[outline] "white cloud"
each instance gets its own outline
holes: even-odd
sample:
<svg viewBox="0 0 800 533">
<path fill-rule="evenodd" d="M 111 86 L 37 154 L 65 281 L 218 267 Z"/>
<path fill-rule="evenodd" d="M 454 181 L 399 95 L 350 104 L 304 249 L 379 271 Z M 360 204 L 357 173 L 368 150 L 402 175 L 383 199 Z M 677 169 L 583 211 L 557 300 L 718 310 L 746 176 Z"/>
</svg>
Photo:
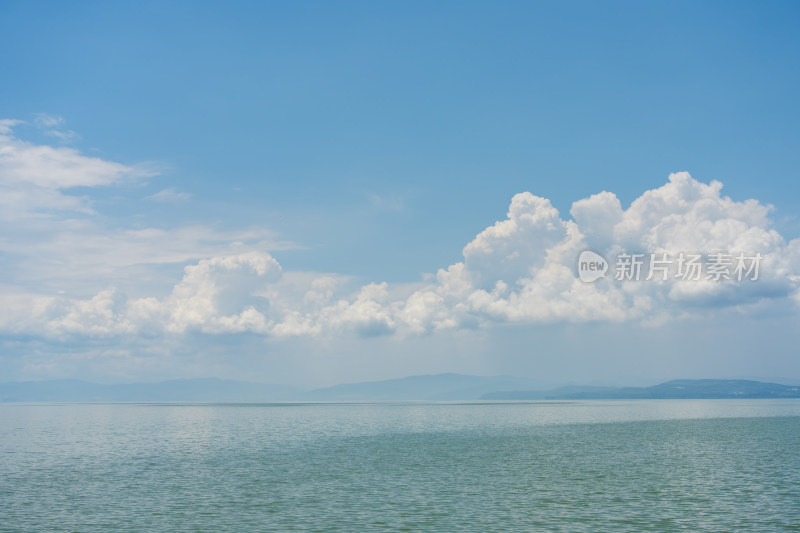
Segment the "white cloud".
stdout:
<svg viewBox="0 0 800 533">
<path fill-rule="evenodd" d="M 597 321 L 659 323 L 727 307 L 747 313 L 776 300 L 800 302 L 800 240 L 788 242 L 771 226 L 771 208 L 755 200 L 735 201 L 722 195 L 720 182 L 700 183 L 686 173 L 671 174 L 665 186 L 645 192 L 625 210 L 615 194 L 605 191 L 574 203 L 567 220 L 545 199 L 526 192 L 513 196 L 506 217 L 485 229 L 463 248 L 463 260 L 438 270 L 434 278 L 415 286 L 375 283 L 353 288 L 352 280 L 340 274 L 285 273 L 267 250 L 290 247 L 262 227 L 226 232 L 204 225 L 164 228 L 115 228 L 91 212 L 89 199 L 68 194 L 73 187 L 105 187 L 143 176 L 138 168 L 85 155 L 74 149 L 30 144 L 13 136 L 17 121 L 0 121 L 0 246 L 13 281 L 1 288 L 0 333 L 52 337 L 154 337 L 195 333 L 213 334 L 246 332 L 273 337 L 351 335 L 361 336 L 429 334 L 446 329 L 474 329 L 507 322 L 534 323 Z M 574 270 L 578 253 L 589 247 L 609 257 L 621 250 L 656 252 L 759 251 L 764 257 L 758 282 L 619 282 L 609 278 L 592 285 L 578 281 Z M 148 197 L 158 201 L 177 201 L 188 196 L 173 187 Z M 183 278 L 159 270 L 158 265 L 183 265 Z M 59 118 L 41 118 L 43 127 L 61 125 Z"/>
<path fill-rule="evenodd" d="M 183 277 L 168 296 L 160 300 L 152 297 L 129 298 L 117 288 L 109 288 L 88 299 L 53 298 L 14 294 L 8 295 L 8 301 L 15 309 L 15 313 L 0 314 L 5 331 L 15 333 L 31 333 L 43 330 L 53 337 L 75 336 L 102 337 L 129 335 L 179 334 L 194 331 L 206 333 L 232 333 L 248 331 L 267 334 L 272 324 L 264 314 L 269 312 L 269 299 L 261 295 L 265 286 L 281 278 L 281 267 L 268 253 L 250 252 L 244 254 L 201 260 L 197 264 L 185 267 Z M 26 316 L 29 322 L 23 324 L 14 321 L 14 316 Z"/>
<path fill-rule="evenodd" d="M 512 199 L 506 219 L 498 222 L 481 232 L 463 250 L 465 267 L 471 282 L 475 287 L 490 290 L 500 281 L 510 284 L 527 275 L 530 271 L 543 265 L 546 259 L 546 251 L 566 238 L 568 229 L 567 224 L 559 218 L 558 212 L 547 199 L 526 192 L 515 195 Z"/>
<path fill-rule="evenodd" d="M 16 138 L 8 126 L 0 135 L 0 185 L 10 187 L 21 185 L 29 185 L 54 190 L 61 190 L 81 186 L 89 187 L 110 185 L 126 179 L 145 176 L 153 174 L 144 170 L 94 157 L 87 156 L 72 148 L 37 145 Z"/>
<path fill-rule="evenodd" d="M 509 211 L 508 219 L 494 225 L 507 230 L 481 234 L 490 241 L 480 245 L 488 253 L 479 268 L 481 284 L 469 283 L 476 277 L 468 256 L 477 239 L 465 248 L 465 263 L 457 273 L 461 285 L 448 308 L 454 309 L 466 303 L 470 313 L 496 320 L 525 321 L 650 320 L 656 314 L 669 313 L 677 317 L 687 304 L 696 305 L 698 300 L 713 300 L 717 306 L 746 305 L 763 297 L 783 297 L 797 289 L 790 276 L 800 265 L 789 253 L 790 248 L 770 225 L 768 214 L 771 208 L 752 200 L 736 202 L 720 194 L 721 184 L 714 182 L 708 185 L 698 182 L 685 173 L 672 174 L 668 184 L 643 194 L 625 211 L 614 194 L 606 192 L 575 202 L 571 211 L 574 221 L 560 221 L 545 200 L 529 200 L 520 212 Z M 587 286 L 574 277 L 574 263 L 579 251 L 587 247 L 598 249 L 610 256 L 620 250 L 661 252 L 730 250 L 764 253 L 766 257 L 759 282 L 734 283 L 688 282 L 673 279 L 664 283 L 653 282 L 621 283 L 611 280 Z M 524 262 L 530 271 L 509 283 L 506 265 L 512 249 L 539 257 L 539 262 L 529 259 Z M 430 290 L 448 296 L 455 268 L 451 266 L 441 283 Z M 514 221 L 522 218 L 543 221 L 524 233 Z M 560 236 L 556 244 L 546 238 Z"/>
<path fill-rule="evenodd" d="M 245 254 L 202 260 L 196 266 L 186 266 L 184 277 L 164 303 L 167 316 L 166 331 L 181 333 L 192 328 L 207 332 L 234 332 L 251 331 L 266 334 L 268 325 L 264 313 L 269 309 L 269 300 L 259 295 L 264 285 L 281 278 L 281 266 L 267 253 L 251 252 Z"/>
<path fill-rule="evenodd" d="M 613 194 L 606 192 L 575 202 L 572 209 L 573 220 L 562 220 L 549 201 L 526 192 L 513 197 L 507 218 L 492 225 L 464 247 L 464 260 L 438 271 L 435 281 L 400 297 L 387 283 L 369 284 L 350 294 L 345 278 L 330 275 L 294 277 L 288 284 L 278 263 L 266 252 L 252 252 L 214 257 L 186 267 L 183 279 L 161 300 L 150 297 L 129 300 L 114 290 L 102 291 L 93 298 L 68 302 L 43 299 L 37 302 L 38 317 L 48 316 L 47 330 L 55 334 L 113 335 L 146 332 L 254 333 L 278 337 L 351 333 L 359 336 L 423 334 L 445 329 L 482 327 L 495 322 L 536 322 L 637 321 L 650 324 L 688 316 L 697 309 L 706 314 L 712 308 L 734 307 L 743 311 L 767 299 L 798 298 L 800 242 L 787 243 L 770 227 L 769 208 L 754 201 L 737 202 L 721 195 L 719 183 L 703 184 L 684 173 L 671 175 L 667 185 L 645 193 L 624 211 Z M 663 250 L 754 250 L 766 255 L 759 280 L 739 283 L 689 282 L 671 279 L 665 282 L 621 282 L 607 280 L 591 285 L 578 281 L 573 266 L 579 252 L 589 246 L 608 254 L 620 249 Z"/>
<path fill-rule="evenodd" d="M 125 181 L 135 180 L 154 175 L 152 171 L 84 155 L 75 149 L 61 146 L 36 145 L 16 137 L 12 129 L 22 121 L 8 119 L 0 121 L 0 220 L 17 221 L 24 217 L 40 217 L 53 211 L 67 211 L 92 213 L 91 204 L 85 196 L 76 196 L 66 192 L 77 187 L 88 187 L 107 186 Z M 61 124 L 60 118 L 46 116 L 37 119 L 43 125 Z"/>
<path fill-rule="evenodd" d="M 0 119 L 0 247 L 6 280 L 12 279 L 20 286 L 38 287 L 41 292 L 65 290 L 74 296 L 94 294 L 111 285 L 126 291 L 146 290 L 153 286 L 172 285 L 175 281 L 163 278 L 162 265 L 179 264 L 222 255 L 235 255 L 257 250 L 295 247 L 290 243 L 277 241 L 274 232 L 257 227 L 226 231 L 209 224 L 186 225 L 169 228 L 145 227 L 120 227 L 93 210 L 91 195 L 93 190 L 141 180 L 152 173 L 134 165 L 127 165 L 85 155 L 76 149 L 33 144 L 15 136 L 14 129 L 21 121 Z M 187 193 L 168 187 L 151 198 L 162 201 L 186 199 Z M 63 125 L 63 118 L 40 114 L 35 123 L 42 128 Z M 73 192 L 80 185 L 80 196 Z"/>
<path fill-rule="evenodd" d="M 548 200 L 525 192 L 514 196 L 506 218 L 490 226 L 464 247 L 464 260 L 438 271 L 435 282 L 418 290 L 405 299 L 388 301 L 373 299 L 366 306 L 362 295 L 304 314 L 294 311 L 289 322 L 303 327 L 285 327 L 278 322 L 274 335 L 317 333 L 348 323 L 354 326 L 371 318 L 381 325 L 375 332 L 422 333 L 451 328 L 472 328 L 496 322 L 537 322 L 636 321 L 652 324 L 671 319 L 684 318 L 696 311 L 706 313 L 715 308 L 730 307 L 745 311 L 766 300 L 797 298 L 800 264 L 798 240 L 788 243 L 770 226 L 769 213 L 772 209 L 752 199 L 739 203 L 721 195 L 720 183 L 702 184 L 685 173 L 672 174 L 667 184 L 644 194 L 624 210 L 615 195 L 606 191 L 575 203 L 571 211 L 574 220 L 562 220 Z M 711 281 L 688 282 L 672 278 L 665 282 L 618 282 L 612 279 L 592 285 L 581 283 L 575 276 L 575 262 L 580 251 L 590 246 L 608 255 L 621 250 L 668 251 L 740 251 L 764 253 L 759 281 L 718 283 Z M 339 321 L 328 319 L 335 313 Z"/>
</svg>

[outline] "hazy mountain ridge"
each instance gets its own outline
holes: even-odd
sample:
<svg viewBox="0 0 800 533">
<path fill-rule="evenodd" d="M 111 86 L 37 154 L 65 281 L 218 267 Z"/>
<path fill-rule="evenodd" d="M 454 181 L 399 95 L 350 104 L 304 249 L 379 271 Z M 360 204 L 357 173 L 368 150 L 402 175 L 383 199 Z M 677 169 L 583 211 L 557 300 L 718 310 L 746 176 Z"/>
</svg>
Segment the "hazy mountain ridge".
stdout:
<svg viewBox="0 0 800 533">
<path fill-rule="evenodd" d="M 7 402 L 42 401 L 87 402 L 163 402 L 178 401 L 201 402 L 260 402 L 283 401 L 392 401 L 415 400 L 436 401 L 459 400 L 476 400 L 489 392 L 518 390 L 528 388 L 541 387 L 542 383 L 530 379 L 507 376 L 488 377 L 449 373 L 444 374 L 412 376 L 396 379 L 346 384 L 306 391 L 297 388 L 212 378 L 175 380 L 153 383 L 141 383 L 110 385 L 98 384 L 77 380 L 57 380 L 34 382 L 12 382 L 0 384 L 0 401 Z"/>
<path fill-rule="evenodd" d="M 0 383 L 0 402 L 239 402 L 248 403 L 291 401 L 418 401 L 533 400 L 658 399 L 795 398 L 800 398 L 800 386 L 748 380 L 674 380 L 648 387 L 610 387 L 571 385 L 554 388 L 544 388 L 542 382 L 509 376 L 478 376 L 448 373 L 444 374 L 412 376 L 389 380 L 344 384 L 308 391 L 292 387 L 212 378 L 175 380 L 153 383 L 139 383 L 108 385 L 70 379 L 43 381 Z"/>
<path fill-rule="evenodd" d="M 499 391 L 483 395 L 482 399 L 491 400 L 527 400 L 550 399 L 723 399 L 746 398 L 800 398 L 800 386 L 786 385 L 749 380 L 725 380 L 704 379 L 700 380 L 674 380 L 648 387 L 567 387 L 545 391 Z"/>
<path fill-rule="evenodd" d="M 174 402 L 178 401 L 201 402 L 255 402 L 278 401 L 298 394 L 298 390 L 293 387 L 211 378 L 174 380 L 152 383 L 139 383 L 106 385 L 70 379 L 34 382 L 12 382 L 0 384 L 0 401 L 9 402 L 42 401 L 69 402 Z"/>
<path fill-rule="evenodd" d="M 328 401 L 377 401 L 410 400 L 445 401 L 452 400 L 476 400 L 488 393 L 503 391 L 519 390 L 520 386 L 539 387 L 543 384 L 532 379 L 509 376 L 493 376 L 489 377 L 449 373 L 413 376 L 389 380 L 344 384 L 314 390 L 306 394 L 306 398 L 313 400 Z"/>
</svg>

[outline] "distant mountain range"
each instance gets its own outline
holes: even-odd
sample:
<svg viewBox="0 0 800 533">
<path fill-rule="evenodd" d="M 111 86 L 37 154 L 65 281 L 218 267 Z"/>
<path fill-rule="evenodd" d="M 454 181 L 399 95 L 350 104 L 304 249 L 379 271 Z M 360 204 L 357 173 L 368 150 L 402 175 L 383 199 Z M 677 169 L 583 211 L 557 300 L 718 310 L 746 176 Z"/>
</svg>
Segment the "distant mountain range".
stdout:
<svg viewBox="0 0 800 533">
<path fill-rule="evenodd" d="M 501 391 L 484 394 L 481 399 L 492 400 L 590 399 L 722 399 L 745 398 L 800 398 L 800 387 L 796 386 L 748 380 L 724 380 L 704 379 L 702 380 L 674 380 L 650 387 L 564 387 L 547 391 Z"/>
<path fill-rule="evenodd" d="M 476 400 L 486 393 L 541 388 L 543 383 L 528 379 L 505 376 L 487 377 L 456 374 L 438 374 L 417 376 L 381 381 L 345 384 L 308 391 L 290 387 L 220 379 L 188 379 L 159 382 L 110 385 L 92 383 L 78 380 L 60 380 L 0 383 L 0 402 L 215 402 L 332 401 L 395 401 L 412 400 L 435 401 L 458 400 Z"/>
<path fill-rule="evenodd" d="M 530 379 L 507 376 L 486 377 L 451 373 L 413 376 L 403 378 L 380 381 L 346 384 L 315 390 L 306 394 L 306 399 L 325 401 L 391 401 L 414 400 L 437 401 L 476 400 L 487 394 L 492 393 L 538 388 L 542 387 L 542 383 Z"/>
<path fill-rule="evenodd" d="M 118 384 L 110 385 L 93 383 L 77 380 L 59 380 L 23 382 L 12 382 L 0 384 L 0 401 L 7 402 L 262 402 L 279 401 L 298 396 L 301 391 L 292 387 L 209 378 L 176 380 L 153 383 Z"/>
<path fill-rule="evenodd" d="M 456 374 L 438 374 L 415 376 L 391 380 L 346 384 L 308 391 L 285 386 L 216 379 L 190 379 L 159 382 L 109 385 L 92 383 L 78 380 L 58 380 L 31 382 L 10 382 L 0 384 L 0 402 L 230 402 L 253 403 L 289 401 L 459 401 L 490 400 L 501 401 L 534 400 L 657 399 L 800 398 L 800 386 L 771 383 L 749 380 L 675 380 L 648 387 L 606 387 L 573 385 L 557 388 L 548 388 L 540 382 L 529 379 L 506 376 L 487 377 Z"/>
</svg>

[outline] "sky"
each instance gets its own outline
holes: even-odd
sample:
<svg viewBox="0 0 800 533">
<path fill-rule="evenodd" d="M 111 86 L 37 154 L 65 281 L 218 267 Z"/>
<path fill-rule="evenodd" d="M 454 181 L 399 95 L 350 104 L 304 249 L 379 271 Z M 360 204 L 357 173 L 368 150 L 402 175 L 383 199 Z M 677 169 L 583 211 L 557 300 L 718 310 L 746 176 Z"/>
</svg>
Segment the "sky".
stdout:
<svg viewBox="0 0 800 533">
<path fill-rule="evenodd" d="M 800 204 L 800 33 L 800 7 L 794 2 L 72 2 L 3 2 L 0 6 L 0 357 L 0 381 L 76 378 L 109 383 L 213 376 L 309 387 L 437 372 L 524 376 L 550 383 L 648 384 L 671 378 L 748 377 L 800 382 Z M 713 253 L 729 254 L 762 255 L 758 279 L 681 279 L 677 259 L 681 252 L 699 254 L 707 267 Z M 618 255 L 623 252 L 669 254 L 668 279 L 616 280 Z M 608 261 L 607 276 L 591 284 L 578 279 L 578 255 L 588 248 Z"/>
</svg>

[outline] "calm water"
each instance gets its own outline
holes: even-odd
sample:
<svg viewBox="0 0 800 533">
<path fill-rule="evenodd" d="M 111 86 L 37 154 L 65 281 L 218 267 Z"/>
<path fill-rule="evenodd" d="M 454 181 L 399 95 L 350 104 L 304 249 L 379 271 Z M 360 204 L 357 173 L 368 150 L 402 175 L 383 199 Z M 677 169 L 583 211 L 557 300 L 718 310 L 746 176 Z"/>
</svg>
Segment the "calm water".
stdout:
<svg viewBox="0 0 800 533">
<path fill-rule="evenodd" d="M 574 531 L 679 530 L 800 530 L 800 400 L 720 401 L 634 401 L 492 404 L 135 405 L 131 404 L 65 405 L 0 404 L 0 531 L 379 531 L 383 530 L 490 531 L 568 530 Z"/>
</svg>

